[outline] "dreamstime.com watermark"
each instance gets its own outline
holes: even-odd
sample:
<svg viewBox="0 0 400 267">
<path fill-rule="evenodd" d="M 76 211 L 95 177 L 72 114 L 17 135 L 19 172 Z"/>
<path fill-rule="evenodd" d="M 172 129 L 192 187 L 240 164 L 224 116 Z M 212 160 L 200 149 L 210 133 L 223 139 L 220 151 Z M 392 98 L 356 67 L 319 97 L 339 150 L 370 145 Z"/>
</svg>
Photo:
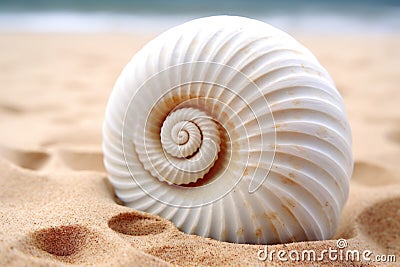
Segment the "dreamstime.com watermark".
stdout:
<svg viewBox="0 0 400 267">
<path fill-rule="evenodd" d="M 266 244 L 263 249 L 260 249 L 257 253 L 257 258 L 261 261 L 273 261 L 275 260 L 283 262 L 306 262 L 304 261 L 313 262 L 324 261 L 329 260 L 329 261 L 352 262 L 396 262 L 396 255 L 376 255 L 370 250 L 361 250 L 363 251 L 347 249 L 348 244 L 345 239 L 338 239 L 335 248 L 328 247 L 330 248 L 319 251 L 313 249 L 303 250 L 281 250 L 269 249 Z"/>
</svg>

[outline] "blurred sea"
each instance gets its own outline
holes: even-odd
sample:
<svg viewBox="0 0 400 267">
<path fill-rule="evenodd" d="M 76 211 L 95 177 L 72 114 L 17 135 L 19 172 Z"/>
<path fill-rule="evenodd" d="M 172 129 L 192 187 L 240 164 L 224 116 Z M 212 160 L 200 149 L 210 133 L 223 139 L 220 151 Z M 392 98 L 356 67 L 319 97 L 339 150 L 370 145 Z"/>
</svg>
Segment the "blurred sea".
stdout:
<svg viewBox="0 0 400 267">
<path fill-rule="evenodd" d="M 304 33 L 377 34 L 400 34 L 400 0 L 360 0 L 352 1 L 338 0 L 334 1 L 312 0 L 284 0 L 280 1 L 266 0 L 195 0 L 115 0 L 111 1 L 101 0 L 71 0 L 67 1 L 53 0 L 0 0 L 0 31 L 66 32 L 161 32 L 171 27 L 192 19 L 204 16 L 227 14 L 251 17 L 264 21 L 288 32 Z"/>
</svg>

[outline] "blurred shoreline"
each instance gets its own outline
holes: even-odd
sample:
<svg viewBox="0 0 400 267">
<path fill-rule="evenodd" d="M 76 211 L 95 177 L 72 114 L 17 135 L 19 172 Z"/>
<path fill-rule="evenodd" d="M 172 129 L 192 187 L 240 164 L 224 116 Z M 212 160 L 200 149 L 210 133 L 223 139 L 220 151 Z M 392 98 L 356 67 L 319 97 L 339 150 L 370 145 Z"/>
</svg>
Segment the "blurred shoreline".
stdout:
<svg viewBox="0 0 400 267">
<path fill-rule="evenodd" d="M 193 14 L 142 14 L 99 12 L 61 11 L 37 11 L 38 12 L 0 12 L 0 32 L 16 32 L 69 33 L 113 33 L 145 33 L 156 34 L 187 21 L 201 17 L 218 14 L 203 13 Z M 289 33 L 294 34 L 337 34 L 352 35 L 356 34 L 365 35 L 400 35 L 400 9 L 394 9 L 378 13 L 373 16 L 362 13 L 358 13 L 312 12 L 284 13 L 275 13 L 267 15 L 254 14 L 246 15 L 245 16 L 263 21 Z"/>
</svg>

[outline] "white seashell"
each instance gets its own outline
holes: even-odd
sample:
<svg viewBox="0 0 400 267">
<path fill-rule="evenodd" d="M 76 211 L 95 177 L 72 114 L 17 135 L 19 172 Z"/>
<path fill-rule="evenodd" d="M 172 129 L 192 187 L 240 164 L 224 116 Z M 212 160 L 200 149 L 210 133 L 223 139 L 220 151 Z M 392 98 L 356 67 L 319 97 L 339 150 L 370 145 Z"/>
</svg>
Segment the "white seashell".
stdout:
<svg viewBox="0 0 400 267">
<path fill-rule="evenodd" d="M 127 65 L 118 79 L 108 102 L 103 130 L 104 162 L 117 195 L 127 206 L 159 215 L 172 221 L 183 231 L 220 240 L 242 243 L 271 243 L 327 239 L 333 236 L 344 204 L 348 196 L 352 168 L 351 133 L 342 99 L 329 75 L 310 52 L 288 35 L 262 22 L 241 17 L 217 16 L 194 20 L 169 30 L 148 43 Z"/>
</svg>

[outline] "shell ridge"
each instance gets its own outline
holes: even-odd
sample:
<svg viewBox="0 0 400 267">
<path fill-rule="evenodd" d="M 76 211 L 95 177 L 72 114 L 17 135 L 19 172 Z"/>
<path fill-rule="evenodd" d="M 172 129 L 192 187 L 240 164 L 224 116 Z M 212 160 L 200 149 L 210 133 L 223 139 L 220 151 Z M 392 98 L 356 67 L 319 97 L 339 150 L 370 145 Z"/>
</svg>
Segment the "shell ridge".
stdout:
<svg viewBox="0 0 400 267">
<path fill-rule="evenodd" d="M 303 156 L 310 158 L 312 157 L 314 162 L 315 161 L 319 161 L 314 159 L 317 159 L 325 165 L 330 165 L 326 162 L 331 162 L 336 167 L 335 170 L 340 172 L 345 175 L 337 175 L 340 177 L 346 177 L 348 176 L 348 172 L 340 163 L 342 162 L 338 162 L 338 160 L 333 158 L 332 156 L 320 150 L 310 146 L 304 146 L 300 149 L 298 144 L 294 145 L 296 148 L 294 149 L 302 150 L 300 152 L 307 154 Z M 280 143 L 281 148 L 282 147 L 289 147 L 293 146 L 293 144 L 286 144 Z M 345 179 L 347 178 L 343 178 L 341 179 Z"/>
<path fill-rule="evenodd" d="M 280 177 L 280 179 L 285 179 L 290 181 L 287 183 L 292 183 L 299 187 L 304 191 L 308 193 L 308 195 L 316 201 L 322 209 L 324 208 L 326 203 L 327 199 L 321 201 L 315 193 L 316 190 L 307 189 L 306 185 L 309 182 L 315 183 L 319 190 L 322 188 L 328 194 L 331 199 L 333 198 L 331 192 L 328 191 L 319 183 L 306 174 L 296 171 L 292 174 L 296 175 L 296 177 L 301 176 L 299 177 L 304 179 L 307 183 L 299 183 L 288 175 L 281 173 L 276 169 L 270 171 Z M 290 193 L 291 192 L 296 192 L 296 195 L 304 195 L 299 193 L 295 191 L 293 187 L 286 187 L 283 189 L 279 189 L 290 195 L 298 202 L 297 204 L 301 206 L 310 216 L 314 214 L 310 209 L 309 205 L 304 204 L 296 198 L 294 194 Z M 340 204 L 335 201 L 338 206 L 332 206 L 333 214 L 333 218 L 338 218 L 340 214 L 336 211 L 340 208 Z M 317 223 L 317 217 L 313 216 L 314 221 Z M 325 211 L 328 216 L 332 214 Z M 319 194 L 324 198 L 327 196 Z M 329 225 L 333 224 L 328 220 Z M 290 192 L 289 189 L 293 189 Z"/>
<path fill-rule="evenodd" d="M 324 169 L 318 166 L 315 161 L 312 160 L 305 157 L 302 157 L 301 153 L 295 154 L 297 153 L 293 153 L 293 150 L 289 149 L 293 146 L 288 146 L 280 145 L 276 152 L 277 153 L 282 153 L 292 157 L 296 157 L 297 160 L 302 160 L 306 162 L 310 163 L 317 168 L 328 174 L 335 183 L 340 192 L 344 199 L 348 192 L 348 188 L 346 189 L 339 185 L 336 176 L 330 169 Z M 281 148 L 285 148 L 287 150 L 282 150 Z"/>
<path fill-rule="evenodd" d="M 273 213 L 273 220 L 270 221 L 275 223 L 274 224 L 274 228 L 275 226 L 277 231 L 276 233 L 278 238 L 280 242 L 295 241 L 290 239 L 293 237 L 293 233 L 287 228 L 286 227 L 285 221 L 283 218 L 281 202 L 280 198 L 276 193 L 271 186 L 268 186 L 268 197 L 273 199 L 273 201 L 268 201 L 267 199 L 265 203 L 269 203 L 270 209 Z M 263 188 L 262 186 L 260 189 Z M 269 181 L 268 178 L 267 181 Z"/>
<path fill-rule="evenodd" d="M 291 194 L 286 190 L 279 187 L 271 183 L 270 185 L 273 190 L 272 191 L 280 200 L 280 205 L 284 208 L 286 213 L 287 213 L 295 220 L 298 227 L 303 232 L 307 239 L 311 240 L 320 238 L 324 235 L 323 231 L 314 215 L 314 213 L 307 208 L 304 204 L 299 201 Z M 312 229 L 306 228 L 310 226 L 310 220 L 307 225 L 307 226 L 297 217 L 295 212 L 290 207 L 290 205 L 294 205 L 299 206 L 308 214 L 308 218 L 312 218 L 311 223 L 312 221 Z M 284 203 L 282 199 L 283 196 L 285 196 L 284 200 L 287 198 L 295 202 L 291 204 Z M 277 196 L 278 191 L 282 197 Z M 296 236 L 292 232 L 292 237 Z M 312 236 L 310 236 L 310 232 L 312 232 Z M 290 240 L 293 241 L 298 241 L 296 240 Z"/>
<path fill-rule="evenodd" d="M 308 146 L 310 145 L 310 141 L 316 140 L 324 144 L 324 148 L 330 148 L 330 152 L 335 151 L 341 154 L 338 158 L 342 158 L 342 165 L 348 166 L 348 164 L 351 160 L 350 151 L 346 149 L 348 144 L 345 143 L 345 139 L 337 133 L 338 132 L 326 125 L 323 126 L 312 121 L 303 121 L 298 121 L 288 122 L 285 126 L 280 126 L 277 130 L 278 135 L 282 141 L 283 134 L 289 134 L 293 135 L 296 134 L 308 138 Z M 321 130 L 321 127 L 323 127 L 322 129 L 327 131 L 326 135 L 330 138 L 327 141 L 327 137 L 316 134 L 310 131 L 316 129 Z M 296 126 L 302 123 L 308 125 L 313 128 L 308 131 L 300 131 Z"/>
<path fill-rule="evenodd" d="M 292 173 L 294 177 L 298 177 L 298 176 L 305 181 L 309 181 L 310 183 L 314 183 L 316 187 L 319 187 L 322 191 L 323 189 L 323 193 L 320 193 L 325 197 L 329 197 L 331 201 L 332 201 L 337 205 L 332 205 L 335 215 L 335 217 L 338 217 L 340 212 L 339 213 L 340 207 L 340 203 L 336 201 L 334 193 L 325 186 L 317 179 L 316 179 L 308 174 L 299 170 L 297 170 L 288 166 L 276 163 L 275 164 L 276 168 L 270 171 L 275 173 L 278 175 L 282 175 L 287 179 L 294 183 L 298 186 L 309 192 L 321 205 L 325 205 L 326 204 L 318 200 L 318 197 L 314 195 L 313 191 L 312 191 L 308 189 L 307 190 L 306 183 L 296 182 L 298 181 L 293 178 L 289 175 L 291 173 Z M 279 168 L 287 171 L 289 174 L 284 173 L 283 172 L 279 172 Z"/>
</svg>

